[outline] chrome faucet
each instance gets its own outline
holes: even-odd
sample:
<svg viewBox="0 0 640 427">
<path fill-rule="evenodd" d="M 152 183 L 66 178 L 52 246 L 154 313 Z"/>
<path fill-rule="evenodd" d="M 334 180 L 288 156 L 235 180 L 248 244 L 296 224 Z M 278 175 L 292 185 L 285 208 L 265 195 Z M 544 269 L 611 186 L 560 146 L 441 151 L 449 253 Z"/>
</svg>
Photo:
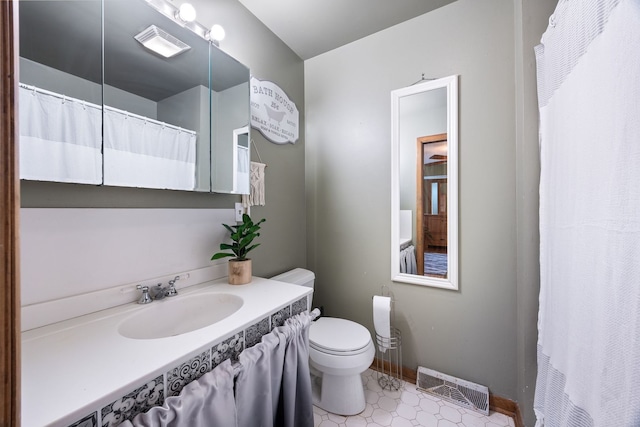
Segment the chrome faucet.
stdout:
<svg viewBox="0 0 640 427">
<path fill-rule="evenodd" d="M 178 295 L 177 289 L 176 291 L 175 286 L 175 282 L 180 279 L 180 276 L 176 276 L 173 280 L 169 280 L 168 285 L 169 285 L 165 295 L 169 297 Z"/>
<path fill-rule="evenodd" d="M 138 304 L 147 304 L 152 302 L 153 301 L 150 295 L 149 294 L 149 287 L 147 286 L 137 285 L 137 289 L 141 290 L 142 291 L 142 295 L 138 301 Z"/>
<path fill-rule="evenodd" d="M 176 276 L 176 277 L 168 282 L 168 286 L 164 287 L 159 283 L 154 287 L 150 289 L 149 286 L 137 285 L 137 289 L 142 290 L 142 295 L 138 301 L 138 304 L 146 304 L 151 302 L 154 300 L 160 300 L 166 297 L 170 297 L 178 295 L 178 292 L 175 287 L 175 282 L 180 279 L 180 276 Z"/>
</svg>

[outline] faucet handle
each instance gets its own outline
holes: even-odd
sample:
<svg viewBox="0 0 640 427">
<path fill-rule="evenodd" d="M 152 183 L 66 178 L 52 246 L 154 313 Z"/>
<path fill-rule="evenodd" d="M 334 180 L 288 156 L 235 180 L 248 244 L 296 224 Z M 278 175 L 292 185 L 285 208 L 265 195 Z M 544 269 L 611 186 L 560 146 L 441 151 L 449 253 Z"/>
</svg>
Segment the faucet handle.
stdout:
<svg viewBox="0 0 640 427">
<path fill-rule="evenodd" d="M 174 296 L 178 294 L 177 290 L 175 288 L 175 282 L 180 279 L 180 276 L 176 276 L 176 277 L 168 282 L 169 286 L 169 289 L 167 289 L 166 294 L 167 298 L 168 297 Z"/>
<path fill-rule="evenodd" d="M 146 304 L 152 302 L 152 299 L 149 294 L 149 287 L 147 286 L 137 285 L 137 289 L 141 290 L 142 291 L 142 295 L 138 301 L 138 304 Z"/>
</svg>

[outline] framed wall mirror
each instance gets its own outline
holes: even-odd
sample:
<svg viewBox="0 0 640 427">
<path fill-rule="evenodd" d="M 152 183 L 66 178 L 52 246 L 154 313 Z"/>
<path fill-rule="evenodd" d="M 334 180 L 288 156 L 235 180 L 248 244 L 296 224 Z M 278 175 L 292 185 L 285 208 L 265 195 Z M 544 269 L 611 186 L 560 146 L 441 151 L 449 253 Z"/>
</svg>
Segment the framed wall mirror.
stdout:
<svg viewBox="0 0 640 427">
<path fill-rule="evenodd" d="M 458 84 L 458 77 L 455 75 L 421 83 L 393 91 L 391 95 L 392 124 L 391 183 L 391 277 L 393 281 L 456 290 L 458 289 Z"/>
</svg>

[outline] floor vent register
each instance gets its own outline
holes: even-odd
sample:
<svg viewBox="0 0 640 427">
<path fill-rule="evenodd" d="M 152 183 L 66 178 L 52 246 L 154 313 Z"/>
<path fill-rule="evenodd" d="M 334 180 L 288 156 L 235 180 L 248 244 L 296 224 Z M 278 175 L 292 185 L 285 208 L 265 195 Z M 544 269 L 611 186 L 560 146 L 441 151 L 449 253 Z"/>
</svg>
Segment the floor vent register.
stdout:
<svg viewBox="0 0 640 427">
<path fill-rule="evenodd" d="M 489 392 L 487 387 L 464 380 L 423 367 L 418 367 L 417 376 L 417 387 L 423 391 L 445 400 L 466 408 L 477 411 L 485 415 L 489 415 Z"/>
</svg>

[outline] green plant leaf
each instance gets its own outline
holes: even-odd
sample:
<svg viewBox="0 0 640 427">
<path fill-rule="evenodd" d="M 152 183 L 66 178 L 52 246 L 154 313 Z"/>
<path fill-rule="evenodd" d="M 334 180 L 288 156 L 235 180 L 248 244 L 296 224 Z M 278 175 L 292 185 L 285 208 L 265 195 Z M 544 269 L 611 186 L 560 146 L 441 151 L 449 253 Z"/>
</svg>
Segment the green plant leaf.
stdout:
<svg viewBox="0 0 640 427">
<path fill-rule="evenodd" d="M 248 252 L 261 245 L 260 244 L 259 242 L 258 244 L 256 244 L 248 248 L 247 248 L 246 252 Z"/>
<path fill-rule="evenodd" d="M 254 223 L 248 214 L 243 214 L 241 224 L 233 225 L 222 224 L 230 234 L 232 244 L 224 243 L 220 243 L 220 250 L 230 251 L 233 253 L 224 252 L 216 253 L 211 259 L 213 260 L 228 257 L 234 257 L 239 260 L 243 260 L 247 259 L 247 253 L 261 244 L 250 246 L 256 237 L 260 236 L 260 225 L 267 220 L 264 218 Z"/>
<path fill-rule="evenodd" d="M 212 256 L 211 260 L 215 260 L 226 257 L 233 257 L 234 255 L 235 254 L 223 253 L 217 253 Z"/>
<path fill-rule="evenodd" d="M 240 246 L 243 247 L 245 247 L 251 243 L 257 235 L 247 235 L 247 236 L 243 238 L 240 242 Z"/>
</svg>

